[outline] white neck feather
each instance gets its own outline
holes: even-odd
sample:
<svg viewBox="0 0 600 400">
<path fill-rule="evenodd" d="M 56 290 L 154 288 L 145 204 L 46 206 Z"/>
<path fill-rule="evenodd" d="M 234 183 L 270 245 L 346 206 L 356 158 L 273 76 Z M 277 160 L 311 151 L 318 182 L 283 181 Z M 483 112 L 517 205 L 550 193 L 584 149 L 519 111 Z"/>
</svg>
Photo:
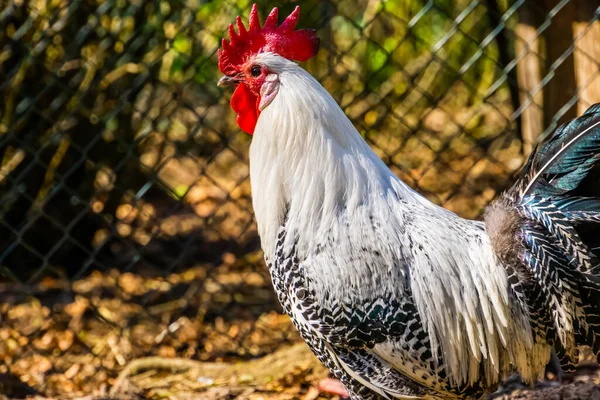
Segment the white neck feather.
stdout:
<svg viewBox="0 0 600 400">
<path fill-rule="evenodd" d="M 330 226 L 328 222 L 338 215 L 341 207 L 351 210 L 367 200 L 368 196 L 381 195 L 392 186 L 399 196 L 420 196 L 406 185 L 398 180 L 370 148 L 328 92 L 309 74 L 294 63 L 274 55 L 263 55 L 269 59 L 269 66 L 277 65 L 280 83 L 279 92 L 270 105 L 263 110 L 257 123 L 250 151 L 250 171 L 253 194 L 253 204 L 263 248 L 266 254 L 273 250 L 277 231 L 287 216 L 289 225 L 292 219 L 299 232 L 312 232 L 303 236 L 307 242 L 320 237 L 319 232 Z M 304 242 L 297 245 L 305 248 L 312 243 Z"/>
</svg>

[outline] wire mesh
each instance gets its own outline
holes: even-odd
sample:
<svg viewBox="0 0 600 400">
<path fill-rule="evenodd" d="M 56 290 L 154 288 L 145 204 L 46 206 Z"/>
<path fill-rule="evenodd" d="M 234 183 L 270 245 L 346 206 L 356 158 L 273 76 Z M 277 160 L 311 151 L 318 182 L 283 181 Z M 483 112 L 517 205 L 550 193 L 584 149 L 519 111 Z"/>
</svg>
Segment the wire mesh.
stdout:
<svg viewBox="0 0 600 400">
<path fill-rule="evenodd" d="M 217 87 L 216 49 L 229 23 L 238 15 L 247 16 L 251 4 L 246 1 L 13 0 L 0 2 L 0 379 L 0 393 L 53 396 L 104 393 L 130 361 L 150 355 L 225 362 L 256 359 L 299 340 L 287 317 L 281 315 L 262 256 L 252 213 L 247 150 L 252 137 L 241 133 L 228 106 L 229 93 Z M 587 0 L 493 0 L 327 1 L 305 0 L 297 3 L 264 1 L 259 6 L 263 18 L 274 5 L 284 17 L 299 3 L 302 10 L 300 26 L 317 28 L 323 46 L 317 56 L 303 65 L 335 98 L 371 146 L 400 178 L 435 202 L 469 218 L 477 218 L 484 206 L 509 184 L 537 140 L 600 99 L 600 3 Z M 154 386 L 139 394 L 151 397 L 161 395 Z"/>
</svg>

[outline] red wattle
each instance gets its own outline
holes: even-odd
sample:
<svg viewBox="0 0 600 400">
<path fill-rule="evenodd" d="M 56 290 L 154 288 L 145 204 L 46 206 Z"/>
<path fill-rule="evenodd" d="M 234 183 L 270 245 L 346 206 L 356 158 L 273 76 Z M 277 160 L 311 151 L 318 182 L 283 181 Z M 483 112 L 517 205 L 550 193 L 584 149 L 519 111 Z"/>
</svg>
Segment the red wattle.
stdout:
<svg viewBox="0 0 600 400">
<path fill-rule="evenodd" d="M 237 112 L 237 117 L 236 122 L 243 131 L 249 134 L 253 134 L 260 112 L 258 108 L 260 100 L 260 98 L 252 93 L 246 86 L 245 84 L 241 83 L 237 87 L 232 96 L 230 104 L 234 112 Z"/>
</svg>

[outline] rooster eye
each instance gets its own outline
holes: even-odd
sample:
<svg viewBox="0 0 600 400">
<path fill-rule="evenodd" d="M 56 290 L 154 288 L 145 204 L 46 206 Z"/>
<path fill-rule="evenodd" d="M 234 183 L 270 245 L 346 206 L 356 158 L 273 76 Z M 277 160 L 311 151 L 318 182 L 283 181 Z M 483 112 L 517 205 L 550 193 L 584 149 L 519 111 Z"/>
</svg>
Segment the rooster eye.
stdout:
<svg viewBox="0 0 600 400">
<path fill-rule="evenodd" d="M 257 77 L 260 76 L 261 72 L 262 72 L 260 66 L 253 66 L 251 70 L 251 74 L 253 77 Z"/>
</svg>

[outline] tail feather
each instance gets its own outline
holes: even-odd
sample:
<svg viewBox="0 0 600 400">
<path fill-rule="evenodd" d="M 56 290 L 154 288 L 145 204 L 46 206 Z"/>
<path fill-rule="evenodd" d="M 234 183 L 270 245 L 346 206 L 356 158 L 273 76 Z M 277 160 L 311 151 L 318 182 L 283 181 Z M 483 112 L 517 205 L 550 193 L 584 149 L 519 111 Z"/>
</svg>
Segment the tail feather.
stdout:
<svg viewBox="0 0 600 400">
<path fill-rule="evenodd" d="M 530 157 L 518 182 L 497 203 L 517 211 L 520 217 L 515 245 L 517 249 L 514 262 L 524 266 L 529 284 L 539 288 L 541 298 L 527 300 L 541 302 L 550 313 L 553 327 L 548 333 L 555 332 L 557 352 L 570 362 L 576 361 L 577 346 L 588 345 L 600 356 L 600 103 L 591 107 L 580 117 L 558 128 L 551 138 L 536 149 Z M 555 338 L 547 338 L 551 344 Z"/>
<path fill-rule="evenodd" d="M 544 304 L 550 311 L 559 341 L 563 349 L 571 358 L 575 358 L 577 345 L 575 328 L 580 324 L 576 317 L 582 313 L 578 308 L 580 301 L 575 279 L 563 266 L 569 262 L 559 248 L 541 232 L 532 230 L 527 232 L 526 243 L 527 248 L 523 252 L 524 261 L 532 271 L 534 276 L 541 285 Z"/>
<path fill-rule="evenodd" d="M 558 128 L 550 139 L 541 146 L 538 150 L 533 153 L 524 171 L 527 175 L 525 179 L 526 185 L 522 195 L 533 194 L 563 194 L 577 189 L 600 159 L 600 102 L 589 108 L 582 116 Z"/>
<path fill-rule="evenodd" d="M 543 226 L 547 232 L 551 234 L 559 246 L 569 257 L 569 263 L 577 270 L 582 271 L 588 271 L 594 266 L 598 265 L 598 259 L 580 238 L 573 223 L 555 203 L 552 198 L 545 199 L 529 196 L 525 196 L 522 201 L 519 210 L 521 214 Z"/>
</svg>

